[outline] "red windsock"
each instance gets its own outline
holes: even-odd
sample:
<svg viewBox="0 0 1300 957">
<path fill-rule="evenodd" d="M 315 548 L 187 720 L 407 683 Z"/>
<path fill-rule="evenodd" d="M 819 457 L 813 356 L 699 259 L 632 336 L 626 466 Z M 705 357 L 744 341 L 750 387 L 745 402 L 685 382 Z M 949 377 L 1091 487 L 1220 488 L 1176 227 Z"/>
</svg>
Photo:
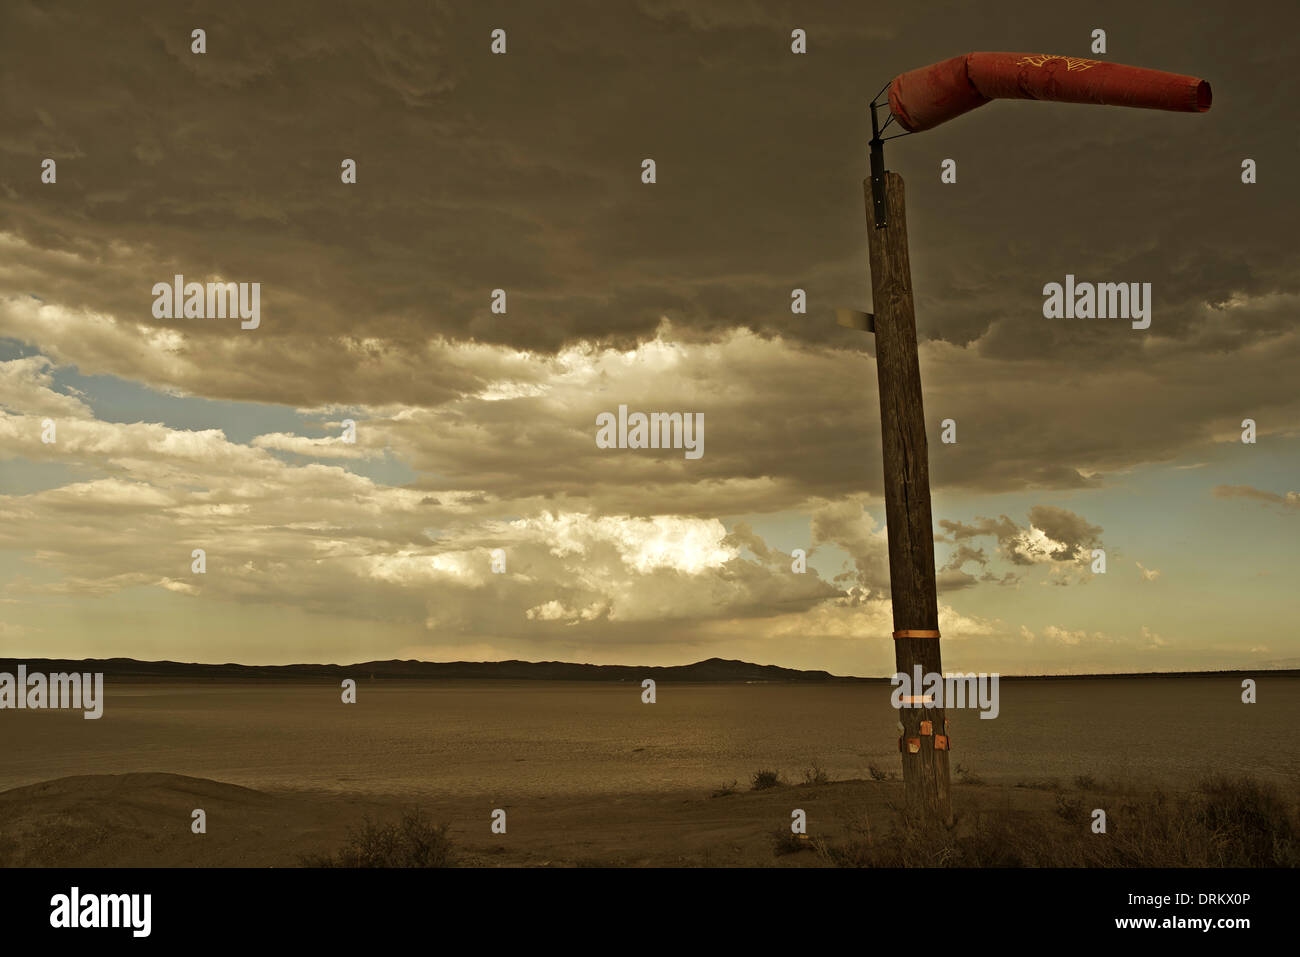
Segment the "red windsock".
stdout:
<svg viewBox="0 0 1300 957">
<path fill-rule="evenodd" d="M 1206 112 L 1213 100 L 1209 82 L 1194 77 L 1090 59 L 1041 54 L 995 53 L 971 53 L 895 76 L 889 87 L 889 101 L 892 113 L 903 128 L 911 132 L 926 130 L 998 98 L 1026 99 L 1134 107 L 1186 112 Z"/>
</svg>

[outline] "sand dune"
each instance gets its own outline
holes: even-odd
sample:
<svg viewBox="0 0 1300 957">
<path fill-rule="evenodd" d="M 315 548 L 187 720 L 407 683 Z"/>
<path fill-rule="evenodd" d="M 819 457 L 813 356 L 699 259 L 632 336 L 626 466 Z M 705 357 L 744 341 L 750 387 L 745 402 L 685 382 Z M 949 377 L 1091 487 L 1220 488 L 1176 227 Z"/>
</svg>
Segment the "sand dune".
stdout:
<svg viewBox="0 0 1300 957">
<path fill-rule="evenodd" d="M 328 845 L 340 839 L 353 812 L 365 813 L 359 802 L 340 795 L 325 803 L 306 795 L 272 794 L 212 780 L 165 773 L 132 773 L 128 774 L 74 776 L 0 792 L 0 864 L 11 866 L 279 866 L 295 864 L 295 854 L 306 845 Z M 192 811 L 198 807 L 206 811 L 208 834 L 191 833 Z"/>
</svg>

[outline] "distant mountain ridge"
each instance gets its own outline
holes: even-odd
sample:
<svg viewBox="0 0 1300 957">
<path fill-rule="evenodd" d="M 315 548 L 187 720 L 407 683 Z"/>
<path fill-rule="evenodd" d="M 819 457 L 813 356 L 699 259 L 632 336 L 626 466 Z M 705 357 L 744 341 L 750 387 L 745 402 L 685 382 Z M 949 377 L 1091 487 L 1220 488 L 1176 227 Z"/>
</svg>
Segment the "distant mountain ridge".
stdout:
<svg viewBox="0 0 1300 957">
<path fill-rule="evenodd" d="M 0 671 L 13 673 L 19 664 L 26 665 L 28 672 L 67 672 L 88 670 L 118 677 L 197 678 L 280 678 L 485 679 L 591 681 L 639 681 L 646 679 L 687 682 L 793 682 L 806 683 L 879 681 L 884 680 L 836 676 L 824 671 L 806 671 L 716 657 L 686 665 L 668 666 L 593 665 L 553 661 L 533 662 L 514 660 L 495 662 L 431 662 L 415 660 L 370 661 L 347 665 L 329 664 L 252 665 L 232 663 L 214 664 L 138 660 L 127 658 L 73 660 L 0 658 Z"/>
<path fill-rule="evenodd" d="M 486 679 L 575 681 L 640 681 L 648 677 L 660 681 L 715 683 L 776 682 L 811 684 L 889 682 L 889 677 L 837 676 L 823 670 L 801 670 L 714 657 L 686 665 L 664 666 L 597 665 L 555 661 L 435 662 L 396 659 L 343 665 L 331 664 L 248 665 L 139 660 L 130 658 L 83 659 L 0 658 L 0 672 L 15 673 L 18 665 L 25 665 L 28 672 L 103 672 L 106 676 L 130 678 L 259 679 L 322 679 L 361 678 L 418 680 L 423 679 Z M 1265 674 L 1274 677 L 1300 677 L 1300 669 L 1261 668 L 1197 672 L 1138 672 L 1089 674 L 1001 675 L 1001 680 L 1080 680 L 1132 678 L 1250 677 Z"/>
</svg>

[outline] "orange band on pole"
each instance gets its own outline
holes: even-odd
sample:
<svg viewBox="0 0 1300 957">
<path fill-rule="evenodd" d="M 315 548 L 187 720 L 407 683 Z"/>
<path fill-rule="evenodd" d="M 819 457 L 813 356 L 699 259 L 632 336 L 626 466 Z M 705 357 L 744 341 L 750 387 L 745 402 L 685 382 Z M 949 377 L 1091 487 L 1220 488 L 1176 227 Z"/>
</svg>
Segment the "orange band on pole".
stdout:
<svg viewBox="0 0 1300 957">
<path fill-rule="evenodd" d="M 940 638 L 940 632 L 935 630 L 904 629 L 906 630 L 897 630 L 892 633 L 894 639 L 905 638 Z"/>
</svg>

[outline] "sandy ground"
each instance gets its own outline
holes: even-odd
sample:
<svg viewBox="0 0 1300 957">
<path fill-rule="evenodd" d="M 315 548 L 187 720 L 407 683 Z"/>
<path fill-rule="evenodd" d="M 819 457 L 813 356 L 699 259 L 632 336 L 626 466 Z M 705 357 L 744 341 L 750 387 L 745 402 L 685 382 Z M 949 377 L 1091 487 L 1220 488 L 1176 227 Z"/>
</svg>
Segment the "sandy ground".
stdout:
<svg viewBox="0 0 1300 957">
<path fill-rule="evenodd" d="M 496 804 L 486 798 L 426 799 L 302 791 L 259 791 L 206 779 L 162 773 L 74 776 L 0 792 L 0 866 L 299 867 L 302 854 L 330 854 L 345 842 L 348 830 L 368 818 L 389 822 L 416 805 L 433 820 L 449 822 L 460 866 L 826 866 L 826 860 L 815 852 L 774 854 L 775 837 L 789 832 L 792 809 L 806 811 L 809 835 L 838 840 L 891 829 L 903 793 L 899 781 L 846 781 L 742 791 L 717 797 L 695 791 L 594 797 L 538 797 L 519 804 Z M 981 809 L 1005 812 L 1046 811 L 1053 805 L 1053 794 L 1025 788 L 961 785 L 953 789 L 958 826 Z M 507 811 L 507 835 L 491 834 L 490 814 L 499 805 Z M 191 833 L 191 812 L 197 807 L 207 812 L 207 834 Z"/>
</svg>

